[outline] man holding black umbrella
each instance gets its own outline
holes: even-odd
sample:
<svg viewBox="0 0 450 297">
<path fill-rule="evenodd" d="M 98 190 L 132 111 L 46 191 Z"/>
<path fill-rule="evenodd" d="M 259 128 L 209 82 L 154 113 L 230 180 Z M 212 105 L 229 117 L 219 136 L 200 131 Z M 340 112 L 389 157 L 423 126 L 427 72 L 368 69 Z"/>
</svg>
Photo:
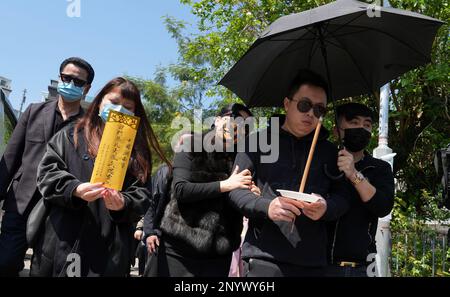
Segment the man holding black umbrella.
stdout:
<svg viewBox="0 0 450 297">
<path fill-rule="evenodd" d="M 242 250 L 246 276 L 323 276 L 326 260 L 326 242 L 327 238 L 325 221 L 335 220 L 347 210 L 348 204 L 344 197 L 348 196 L 341 182 L 331 179 L 325 172 L 336 172 L 337 148 L 327 140 L 328 132 L 324 129 L 320 132 L 305 191 L 319 196 L 319 201 L 309 204 L 283 197 L 276 193 L 277 189 L 298 191 L 298 187 L 305 170 L 305 163 L 310 149 L 315 128 L 320 118 L 326 113 L 327 93 L 327 86 L 321 77 L 310 71 L 301 71 L 293 81 L 284 100 L 286 118 L 282 127 L 278 130 L 272 129 L 271 133 L 279 133 L 279 159 L 273 163 L 263 163 L 261 159 L 262 151 L 252 152 L 247 148 L 245 152 L 237 154 L 235 163 L 241 170 L 250 169 L 257 186 L 263 191 L 259 198 L 248 189 L 234 189 L 230 195 L 231 201 L 249 220 L 249 228 Z M 295 229 L 291 229 L 295 219 Z M 272 143 L 272 150 L 277 146 Z"/>
<path fill-rule="evenodd" d="M 372 157 L 365 149 L 370 141 L 372 128 L 373 112 L 364 105 L 356 103 L 347 103 L 337 107 L 338 128 L 335 128 L 335 134 L 339 133 L 344 142 L 345 149 L 340 151 L 337 164 L 340 170 L 344 172 L 351 192 L 350 207 L 346 214 L 336 221 L 329 224 L 329 247 L 330 265 L 327 270 L 327 276 L 355 276 L 362 277 L 367 276 L 367 264 L 375 259 L 369 255 L 376 255 L 375 237 L 377 228 L 378 218 L 388 215 L 392 209 L 394 201 L 394 180 L 391 166 L 386 162 Z"/>
</svg>

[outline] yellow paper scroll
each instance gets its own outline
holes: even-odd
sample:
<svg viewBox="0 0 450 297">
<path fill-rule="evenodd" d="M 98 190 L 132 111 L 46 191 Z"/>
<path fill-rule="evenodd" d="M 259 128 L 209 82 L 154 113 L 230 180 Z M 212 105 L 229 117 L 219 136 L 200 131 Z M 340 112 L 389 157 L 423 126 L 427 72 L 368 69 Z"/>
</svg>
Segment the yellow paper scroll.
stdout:
<svg viewBox="0 0 450 297">
<path fill-rule="evenodd" d="M 122 188 L 135 139 L 140 120 L 140 117 L 131 116 L 111 110 L 110 111 L 103 133 L 90 182 L 93 183 L 103 182 L 105 187 L 120 191 Z"/>
</svg>

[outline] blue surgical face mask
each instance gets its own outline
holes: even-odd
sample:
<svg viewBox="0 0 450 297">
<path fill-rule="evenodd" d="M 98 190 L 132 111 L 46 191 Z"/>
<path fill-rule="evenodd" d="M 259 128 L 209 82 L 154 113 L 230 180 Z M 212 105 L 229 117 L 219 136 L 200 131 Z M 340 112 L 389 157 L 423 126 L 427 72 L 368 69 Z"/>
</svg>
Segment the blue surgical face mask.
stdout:
<svg viewBox="0 0 450 297">
<path fill-rule="evenodd" d="M 83 96 L 84 88 L 75 86 L 72 82 L 68 83 L 60 82 L 59 81 L 57 89 L 58 93 L 62 96 L 63 100 L 67 101 L 68 102 L 74 102 L 80 100 L 81 100 L 82 96 Z"/>
<path fill-rule="evenodd" d="M 134 115 L 134 113 L 125 108 L 121 105 L 117 105 L 109 103 L 107 103 L 99 113 L 99 115 L 105 123 L 107 121 L 110 109 L 111 110 L 112 110 L 129 115 Z"/>
</svg>

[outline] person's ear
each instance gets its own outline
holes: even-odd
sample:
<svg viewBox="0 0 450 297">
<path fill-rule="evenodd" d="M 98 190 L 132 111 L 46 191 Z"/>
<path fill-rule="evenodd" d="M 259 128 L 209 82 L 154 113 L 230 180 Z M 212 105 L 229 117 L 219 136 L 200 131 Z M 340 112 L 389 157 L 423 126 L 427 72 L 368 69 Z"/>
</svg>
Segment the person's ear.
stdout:
<svg viewBox="0 0 450 297">
<path fill-rule="evenodd" d="M 91 84 L 87 84 L 84 89 L 83 96 L 86 96 L 88 93 L 91 87 Z"/>
<path fill-rule="evenodd" d="M 341 139 L 344 139 L 345 135 L 345 129 L 341 127 L 342 123 L 342 121 L 339 125 L 340 129 L 335 125 L 333 129 L 333 135 L 337 138 L 335 139 L 339 139 L 339 135 Z"/>
<path fill-rule="evenodd" d="M 284 102 L 284 107 L 286 114 L 287 114 L 289 107 L 290 100 L 289 100 L 286 96 L 284 100 L 283 104 Z"/>
<path fill-rule="evenodd" d="M 339 135 L 338 133 L 338 129 L 335 125 L 333 128 L 333 134 L 336 139 L 338 139 Z"/>
</svg>

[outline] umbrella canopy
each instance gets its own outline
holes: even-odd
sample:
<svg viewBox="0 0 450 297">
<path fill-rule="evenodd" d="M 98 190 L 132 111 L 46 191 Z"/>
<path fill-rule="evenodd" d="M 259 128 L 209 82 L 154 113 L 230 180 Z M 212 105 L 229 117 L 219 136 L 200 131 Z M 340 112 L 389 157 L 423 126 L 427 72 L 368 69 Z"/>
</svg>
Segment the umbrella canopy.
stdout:
<svg viewBox="0 0 450 297">
<path fill-rule="evenodd" d="M 379 13 L 373 14 L 373 6 L 358 1 L 348 0 L 341 0 L 300 13 L 285 16 L 278 19 L 267 28 L 244 55 L 231 69 L 219 83 L 232 91 L 250 107 L 263 106 L 281 106 L 289 85 L 301 68 L 310 69 L 322 75 L 333 88 L 331 96 L 335 99 L 364 94 L 378 89 L 391 80 L 412 69 L 429 62 L 432 44 L 438 29 L 443 23 L 438 20 L 413 12 L 391 8 L 377 7 Z"/>
</svg>

